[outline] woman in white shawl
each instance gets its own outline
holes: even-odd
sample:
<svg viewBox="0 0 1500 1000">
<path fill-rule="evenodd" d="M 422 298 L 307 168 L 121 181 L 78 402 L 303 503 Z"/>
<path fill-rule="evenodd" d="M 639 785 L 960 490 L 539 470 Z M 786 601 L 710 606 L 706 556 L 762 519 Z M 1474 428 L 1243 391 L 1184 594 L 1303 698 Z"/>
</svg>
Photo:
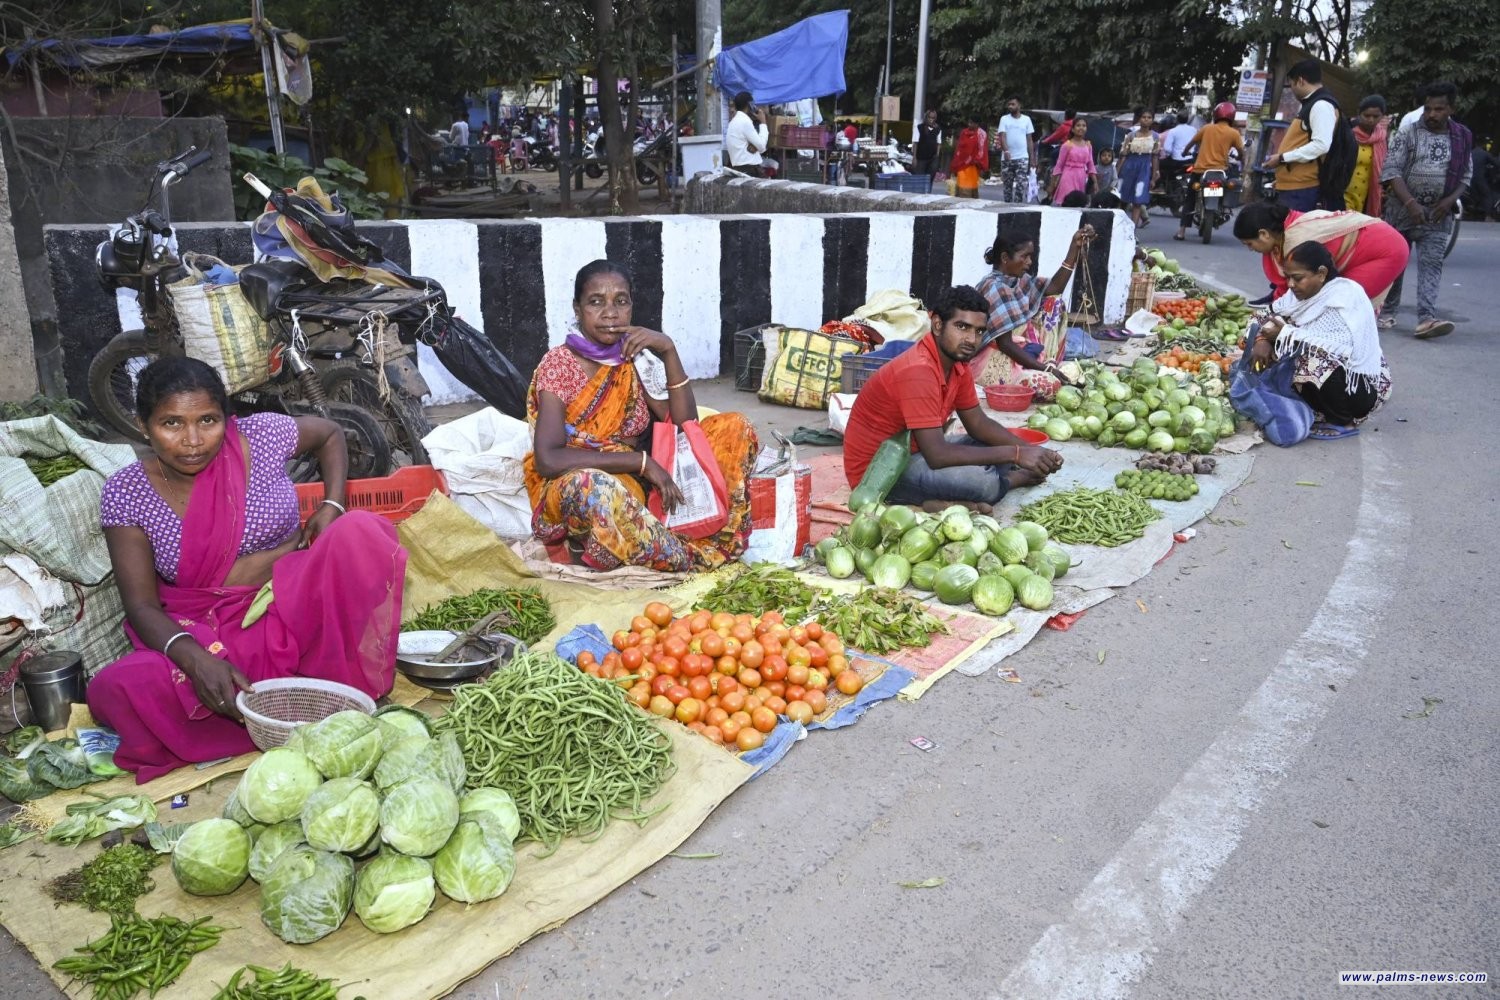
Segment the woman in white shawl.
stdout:
<svg viewBox="0 0 1500 1000">
<path fill-rule="evenodd" d="M 1358 425 L 1389 397 L 1391 383 L 1389 367 L 1381 350 L 1375 312 L 1364 289 L 1351 280 L 1340 277 L 1331 252 L 1319 242 L 1306 242 L 1292 249 L 1283 265 L 1290 290 L 1271 305 L 1271 317 L 1260 326 L 1250 357 L 1256 371 L 1289 354 L 1296 357 L 1293 385 L 1299 396 L 1322 418 L 1312 426 L 1309 437 L 1328 441 L 1358 434 Z"/>
</svg>

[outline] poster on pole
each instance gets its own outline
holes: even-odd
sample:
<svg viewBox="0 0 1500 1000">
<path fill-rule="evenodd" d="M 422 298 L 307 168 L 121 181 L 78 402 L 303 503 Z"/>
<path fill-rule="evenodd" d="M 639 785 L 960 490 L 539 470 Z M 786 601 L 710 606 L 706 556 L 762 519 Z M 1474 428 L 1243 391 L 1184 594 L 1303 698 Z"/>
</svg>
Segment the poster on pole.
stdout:
<svg viewBox="0 0 1500 1000">
<path fill-rule="evenodd" d="M 1244 111 L 1257 111 L 1265 104 L 1269 73 L 1263 70 L 1245 69 L 1241 71 L 1235 102 L 1236 109 Z"/>
</svg>

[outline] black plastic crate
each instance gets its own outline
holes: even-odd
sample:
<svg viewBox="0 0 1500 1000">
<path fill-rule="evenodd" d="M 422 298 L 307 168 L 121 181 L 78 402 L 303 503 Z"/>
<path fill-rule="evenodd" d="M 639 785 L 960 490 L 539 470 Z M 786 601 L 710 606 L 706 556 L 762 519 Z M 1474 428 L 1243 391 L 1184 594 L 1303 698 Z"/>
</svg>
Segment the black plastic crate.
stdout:
<svg viewBox="0 0 1500 1000">
<path fill-rule="evenodd" d="M 762 383 L 766 353 L 763 334 L 768 325 L 763 324 L 758 326 L 738 331 L 733 336 L 733 355 L 735 378 L 735 388 L 740 391 L 759 392 Z"/>
<path fill-rule="evenodd" d="M 875 190 L 892 190 L 910 193 L 931 194 L 933 178 L 931 174 L 895 173 L 876 173 L 874 177 L 873 186 Z"/>
</svg>

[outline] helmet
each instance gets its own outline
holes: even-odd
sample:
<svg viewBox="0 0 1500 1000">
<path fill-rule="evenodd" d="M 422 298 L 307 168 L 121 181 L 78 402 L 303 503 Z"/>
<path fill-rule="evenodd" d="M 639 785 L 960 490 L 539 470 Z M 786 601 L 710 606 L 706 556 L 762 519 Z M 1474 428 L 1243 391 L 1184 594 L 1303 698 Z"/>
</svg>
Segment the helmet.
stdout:
<svg viewBox="0 0 1500 1000">
<path fill-rule="evenodd" d="M 1214 121 L 1225 120 L 1233 120 L 1236 113 L 1235 104 L 1225 101 L 1219 103 L 1214 106 L 1212 116 Z"/>
</svg>

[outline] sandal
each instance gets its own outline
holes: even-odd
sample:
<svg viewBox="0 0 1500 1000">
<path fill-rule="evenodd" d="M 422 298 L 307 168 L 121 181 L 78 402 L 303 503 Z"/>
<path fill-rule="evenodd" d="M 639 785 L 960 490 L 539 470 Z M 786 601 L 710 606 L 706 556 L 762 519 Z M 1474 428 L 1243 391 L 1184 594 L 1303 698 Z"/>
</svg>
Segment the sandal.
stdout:
<svg viewBox="0 0 1500 1000">
<path fill-rule="evenodd" d="M 1449 321 L 1430 320 L 1418 325 L 1414 334 L 1417 339 L 1431 339 L 1444 336 L 1453 332 L 1455 324 Z"/>
<path fill-rule="evenodd" d="M 1358 427 L 1319 422 L 1312 425 L 1309 432 L 1309 438 L 1320 440 L 1335 440 L 1359 435 L 1360 431 Z"/>
<path fill-rule="evenodd" d="M 1186 238 L 1184 234 L 1180 233 L 1173 234 L 1173 241 L 1185 241 Z"/>
<path fill-rule="evenodd" d="M 1377 321 L 1377 327 L 1381 330 L 1389 330 L 1394 328 L 1397 324 L 1397 319 L 1393 313 L 1380 316 Z"/>
</svg>

